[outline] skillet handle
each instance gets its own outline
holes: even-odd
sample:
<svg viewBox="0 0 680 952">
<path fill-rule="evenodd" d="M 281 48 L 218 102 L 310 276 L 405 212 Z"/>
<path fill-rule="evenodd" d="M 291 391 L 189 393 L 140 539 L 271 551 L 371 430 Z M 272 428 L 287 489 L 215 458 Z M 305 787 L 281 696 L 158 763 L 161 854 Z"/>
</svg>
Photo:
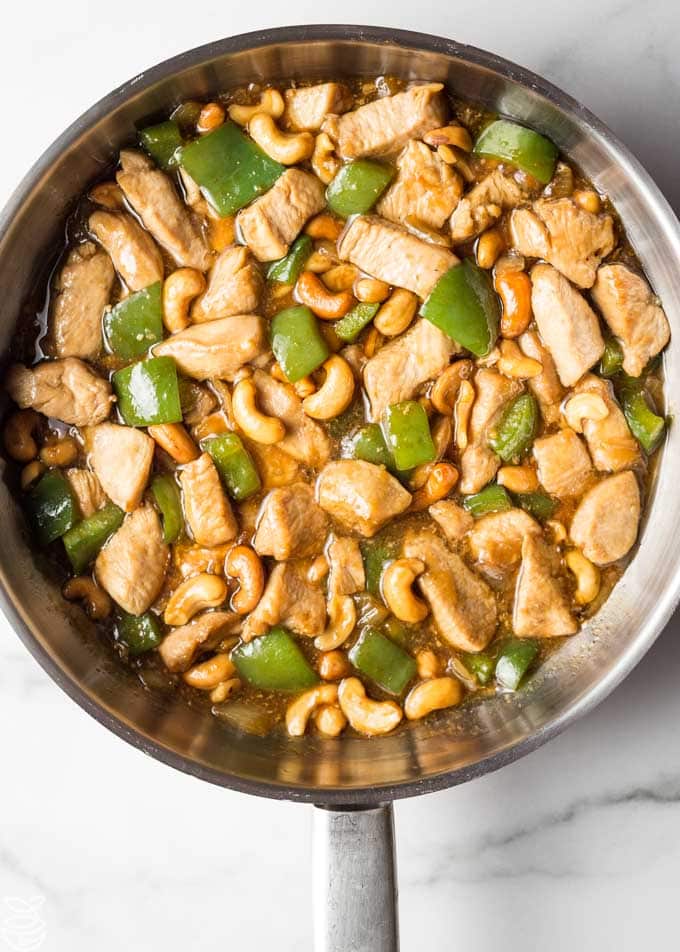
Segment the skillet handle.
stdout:
<svg viewBox="0 0 680 952">
<path fill-rule="evenodd" d="M 316 807 L 314 813 L 313 844 L 314 952 L 399 952 L 397 904 L 397 888 L 393 809 L 390 803 L 368 808 L 334 808 Z"/>
</svg>

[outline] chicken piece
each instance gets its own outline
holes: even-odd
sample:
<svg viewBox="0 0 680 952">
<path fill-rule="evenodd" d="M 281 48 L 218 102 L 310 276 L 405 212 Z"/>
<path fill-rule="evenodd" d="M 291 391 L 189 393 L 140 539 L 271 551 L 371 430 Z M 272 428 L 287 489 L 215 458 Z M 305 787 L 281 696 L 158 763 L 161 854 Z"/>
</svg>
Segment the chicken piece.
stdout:
<svg viewBox="0 0 680 952">
<path fill-rule="evenodd" d="M 587 492 L 580 502 L 572 520 L 570 531 L 571 540 L 581 548 L 586 558 L 598 565 L 605 565 L 623 558 L 631 549 L 637 538 L 641 510 L 640 493 L 635 475 L 630 470 L 605 478 Z"/>
<path fill-rule="evenodd" d="M 519 337 L 518 342 L 524 354 L 540 362 L 543 370 L 538 375 L 527 380 L 528 387 L 533 393 L 538 401 L 543 419 L 548 424 L 553 424 L 558 422 L 560 418 L 560 407 L 565 391 L 560 382 L 554 360 L 535 330 L 528 330 Z"/>
<path fill-rule="evenodd" d="M 86 446 L 90 463 L 105 493 L 116 505 L 128 512 L 134 510 L 140 503 L 147 484 L 153 461 L 155 445 L 154 440 L 141 430 L 131 427 L 108 423 L 103 423 L 86 430 Z"/>
<path fill-rule="evenodd" d="M 79 357 L 85 359 L 96 359 L 102 348 L 102 314 L 109 301 L 115 274 L 110 258 L 92 242 L 85 242 L 75 247 L 69 254 L 54 284 L 49 324 L 50 339 L 57 357 Z"/>
<path fill-rule="evenodd" d="M 256 388 L 258 406 L 264 414 L 279 418 L 285 424 L 286 434 L 277 446 L 296 460 L 315 469 L 321 468 L 331 457 L 331 443 L 324 429 L 304 413 L 300 399 L 290 385 L 275 380 L 267 373 L 261 370 L 255 370 L 252 378 Z"/>
<path fill-rule="evenodd" d="M 570 387 L 601 358 L 605 346 L 597 317 L 585 299 L 562 274 L 550 265 L 538 264 L 531 270 L 532 292 L 532 308 L 541 337 L 554 360 L 561 383 L 566 387 Z"/>
<path fill-rule="evenodd" d="M 242 246 L 230 245 L 221 252 L 210 272 L 207 289 L 196 301 L 191 312 L 192 322 L 208 321 L 238 314 L 247 314 L 257 311 L 263 288 L 263 277 L 247 248 Z"/>
<path fill-rule="evenodd" d="M 175 360 L 179 371 L 198 380 L 216 378 L 231 380 L 243 366 L 270 350 L 264 321 L 260 316 L 252 315 L 236 315 L 191 326 L 174 334 L 153 348 L 154 356 L 170 356 Z"/>
<path fill-rule="evenodd" d="M 331 116 L 322 127 L 336 143 L 338 153 L 343 159 L 388 155 L 398 152 L 412 139 L 422 138 L 428 131 L 444 126 L 449 112 L 441 83 L 430 83 L 416 86 L 402 93 L 377 99 L 339 117 Z"/>
<path fill-rule="evenodd" d="M 309 218 L 321 211 L 325 205 L 324 185 L 315 175 L 297 168 L 290 168 L 279 177 L 271 189 L 238 213 L 236 221 L 244 241 L 258 260 L 265 262 L 280 259 L 288 253 L 289 247 Z"/>
<path fill-rule="evenodd" d="M 114 399 L 109 382 L 96 375 L 84 362 L 77 358 L 70 357 L 62 359 L 43 362 L 29 369 L 19 363 L 10 367 L 5 377 L 5 390 L 21 409 L 29 407 L 45 415 L 71 425 L 80 426 L 100 423 L 109 416 Z"/>
<path fill-rule="evenodd" d="M 352 595 L 364 591 L 366 583 L 364 563 L 358 541 L 354 538 L 333 536 L 325 551 L 329 565 L 328 591 L 330 595 Z"/>
<path fill-rule="evenodd" d="M 131 292 L 141 290 L 163 279 L 164 271 L 162 255 L 150 234 L 144 230 L 130 214 L 124 212 L 97 210 L 90 216 L 88 224 L 89 230 L 107 252 L 115 269 Z"/>
<path fill-rule="evenodd" d="M 522 384 L 518 381 L 504 376 L 491 369 L 482 368 L 476 372 L 474 381 L 476 396 L 471 413 L 468 428 L 468 444 L 461 457 L 461 474 L 460 491 L 464 494 L 475 494 L 495 476 L 500 464 L 499 458 L 488 445 L 489 435 L 492 425 L 506 404 L 522 392 Z"/>
<path fill-rule="evenodd" d="M 360 460 L 338 460 L 326 464 L 317 481 L 317 496 L 319 505 L 347 530 L 355 531 L 366 537 L 371 537 L 389 520 L 405 511 L 411 502 L 411 495 L 399 482 L 382 467 Z"/>
<path fill-rule="evenodd" d="M 467 193 L 454 209 L 450 222 L 452 239 L 455 245 L 470 239 L 484 231 L 500 217 L 503 211 L 515 207 L 525 200 L 527 196 L 526 186 L 513 177 L 505 174 L 499 170 L 494 170 Z"/>
<path fill-rule="evenodd" d="M 156 240 L 170 255 L 178 266 L 194 268 L 203 271 L 210 265 L 211 255 L 206 238 L 193 214 L 181 200 L 170 178 L 156 167 L 152 161 L 140 152 L 132 150 L 122 150 L 120 154 L 121 171 L 117 173 L 116 179 L 127 200 Z"/>
<path fill-rule="evenodd" d="M 408 289 L 424 299 L 428 296 L 441 276 L 459 261 L 447 248 L 428 242 L 411 234 L 403 228 L 376 216 L 361 215 L 351 220 L 338 240 L 337 249 L 340 258 L 349 261 L 368 274 L 394 286 Z"/>
<path fill-rule="evenodd" d="M 539 481 L 548 493 L 561 497 L 575 496 L 582 492 L 592 473 L 591 461 L 583 442 L 573 430 L 567 428 L 551 435 L 536 439 L 533 446 L 533 454 L 537 462 Z"/>
<path fill-rule="evenodd" d="M 76 498 L 82 518 L 87 518 L 103 507 L 108 503 L 108 499 L 96 474 L 88 469 L 74 467 L 66 470 L 65 474 L 72 491 Z"/>
<path fill-rule="evenodd" d="M 411 140 L 397 159 L 397 177 L 376 205 L 376 213 L 398 224 L 411 217 L 434 229 L 440 229 L 451 215 L 463 192 L 463 181 L 457 173 L 423 142 Z"/>
<path fill-rule="evenodd" d="M 488 586 L 457 554 L 452 552 L 436 534 L 425 529 L 408 532 L 404 544 L 404 556 L 422 561 L 425 565 L 425 571 L 417 578 L 417 584 L 430 606 L 434 622 L 441 637 L 456 649 L 475 652 L 485 649 L 496 629 L 497 611 L 494 595 Z"/>
<path fill-rule="evenodd" d="M 203 546 L 216 546 L 230 541 L 235 538 L 238 532 L 238 526 L 229 502 L 223 489 L 218 472 L 209 454 L 204 452 L 200 457 L 181 468 L 180 481 L 182 489 L 185 517 L 195 542 Z"/>
<path fill-rule="evenodd" d="M 346 85 L 334 81 L 310 86 L 287 89 L 284 94 L 286 104 L 283 119 L 287 128 L 296 131 L 318 131 L 326 118 L 330 115 L 338 115 L 347 111 L 352 106 L 352 93 Z"/>
<path fill-rule="evenodd" d="M 512 243 L 519 253 L 528 257 L 540 258 L 552 265 L 572 282 L 582 288 L 590 288 L 593 284 L 600 261 L 614 249 L 615 239 L 612 216 L 605 214 L 594 214 L 581 208 L 570 198 L 539 199 L 529 208 L 516 209 L 510 217 L 510 228 Z"/>
<path fill-rule="evenodd" d="M 513 508 L 506 511 L 491 513 L 478 519 L 468 536 L 471 554 L 476 561 L 493 569 L 505 571 L 515 568 L 519 563 L 522 556 L 522 547 L 523 539 L 530 535 L 541 535 L 541 527 L 528 513 L 518 508 Z"/>
<path fill-rule="evenodd" d="M 470 513 L 451 499 L 444 499 L 431 505 L 428 510 L 430 515 L 442 530 L 446 540 L 450 543 L 455 543 L 461 540 L 474 526 L 475 520 Z"/>
<path fill-rule="evenodd" d="M 253 458 L 261 480 L 263 489 L 268 490 L 289 485 L 299 480 L 300 476 L 300 466 L 294 458 L 275 444 L 269 445 L 261 444 L 242 438 Z"/>
<path fill-rule="evenodd" d="M 247 618 L 242 633 L 243 640 L 247 642 L 269 630 L 272 626 L 280 624 L 300 635 L 314 637 L 322 633 L 326 626 L 326 605 L 324 595 L 318 583 L 310 581 L 307 576 L 308 564 L 303 561 L 288 561 L 275 565 L 270 575 L 260 602 Z"/>
<path fill-rule="evenodd" d="M 517 580 L 513 613 L 513 630 L 518 637 L 558 637 L 573 634 L 578 630 L 578 624 L 571 611 L 559 574 L 559 559 L 556 551 L 551 549 L 535 532 L 525 536 L 521 546 L 522 561 Z"/>
<path fill-rule="evenodd" d="M 182 672 L 187 670 L 192 664 L 199 652 L 205 652 L 217 647 L 224 638 L 239 632 L 243 618 L 236 613 L 224 611 L 208 611 L 195 618 L 186 625 L 173 629 L 161 642 L 158 651 L 167 669 L 173 672 Z"/>
<path fill-rule="evenodd" d="M 574 389 L 574 393 L 594 393 L 602 398 L 608 408 L 608 415 L 601 420 L 585 419 L 582 422 L 583 431 L 595 468 L 602 471 L 616 472 L 635 466 L 640 460 L 639 445 L 631 433 L 624 415 L 614 396 L 611 383 L 591 374 L 587 374 Z"/>
<path fill-rule="evenodd" d="M 95 575 L 98 582 L 124 611 L 134 615 L 140 615 L 147 611 L 160 592 L 163 585 L 168 558 L 168 546 L 164 543 L 160 520 L 153 506 L 147 504 L 131 512 L 101 550 L 95 562 Z"/>
<path fill-rule="evenodd" d="M 327 519 L 325 512 L 315 502 L 313 489 L 306 483 L 299 482 L 289 486 L 271 490 L 263 500 L 253 544 L 254 549 L 262 556 L 271 556 L 279 561 L 316 555 L 322 551 L 326 539 Z"/>
<path fill-rule="evenodd" d="M 624 355 L 623 368 L 626 373 L 635 377 L 639 376 L 649 361 L 665 347 L 670 337 L 670 328 L 666 315 L 645 279 L 622 264 L 612 264 L 600 266 L 592 291 L 593 299 L 613 333 L 620 340 Z"/>
<path fill-rule="evenodd" d="M 365 389 L 369 399 L 371 419 L 375 421 L 380 419 L 385 409 L 390 405 L 413 397 L 426 381 L 436 378 L 448 366 L 451 356 L 460 349 L 451 338 L 425 319 L 420 319 L 406 332 L 384 346 L 365 365 L 363 375 Z"/>
</svg>

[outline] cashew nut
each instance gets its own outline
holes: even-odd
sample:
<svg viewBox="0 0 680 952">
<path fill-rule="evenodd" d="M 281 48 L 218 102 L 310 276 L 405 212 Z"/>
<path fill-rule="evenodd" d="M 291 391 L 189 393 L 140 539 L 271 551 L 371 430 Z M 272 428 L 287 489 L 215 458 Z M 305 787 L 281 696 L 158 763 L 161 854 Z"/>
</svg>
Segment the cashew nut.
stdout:
<svg viewBox="0 0 680 952">
<path fill-rule="evenodd" d="M 205 609 L 214 608 L 222 604 L 227 596 L 227 586 L 224 580 L 219 576 L 207 573 L 200 573 L 181 582 L 175 590 L 167 603 L 164 614 L 164 621 L 171 626 L 181 626 L 187 624 L 194 615 Z"/>
<path fill-rule="evenodd" d="M 329 622 L 324 632 L 315 639 L 314 646 L 321 651 L 329 651 L 337 648 L 343 644 L 351 634 L 356 625 L 356 609 L 353 599 L 349 596 L 335 594 L 330 597 L 327 604 L 327 610 Z"/>
<path fill-rule="evenodd" d="M 211 690 L 235 673 L 235 667 L 228 654 L 215 654 L 214 656 L 191 667 L 183 676 L 183 680 L 189 685 L 200 690 Z"/>
<path fill-rule="evenodd" d="M 565 560 L 568 567 L 575 577 L 577 585 L 574 595 L 576 602 L 581 605 L 586 605 L 594 600 L 600 590 L 600 570 L 577 549 L 566 552 Z"/>
<path fill-rule="evenodd" d="M 176 270 L 167 277 L 163 285 L 162 299 L 163 322 L 168 331 L 173 334 L 186 328 L 190 324 L 189 311 L 190 302 L 204 291 L 206 287 L 206 282 L 204 276 L 199 270 L 187 267 Z"/>
<path fill-rule="evenodd" d="M 347 724 L 347 719 L 338 705 L 334 704 L 332 705 L 322 705 L 315 710 L 313 714 L 314 721 L 317 728 L 322 735 L 329 737 L 337 737 L 343 731 Z"/>
<path fill-rule="evenodd" d="M 270 445 L 281 441 L 285 435 L 285 426 L 281 420 L 275 417 L 267 416 L 259 411 L 256 404 L 257 391 L 255 385 L 250 378 L 239 381 L 234 388 L 232 396 L 232 410 L 235 421 L 239 427 L 247 437 L 259 443 Z"/>
<path fill-rule="evenodd" d="M 285 104 L 282 96 L 278 90 L 271 88 L 264 90 L 261 96 L 259 104 L 250 106 L 233 104 L 228 107 L 228 114 L 230 119 L 240 125 L 246 126 L 255 114 L 259 113 L 266 114 L 274 118 L 279 118 L 283 115 Z"/>
<path fill-rule="evenodd" d="M 233 694 L 241 689 L 242 683 L 239 678 L 233 677 L 219 683 L 216 687 L 211 690 L 210 699 L 214 704 L 219 704 L 224 702 Z"/>
<path fill-rule="evenodd" d="M 188 463 L 198 458 L 200 452 L 184 426 L 178 423 L 162 424 L 151 425 L 146 429 L 150 437 L 178 463 L 183 464 Z"/>
<path fill-rule="evenodd" d="M 489 271 L 495 264 L 500 255 L 504 249 L 505 243 L 502 233 L 498 228 L 491 228 L 484 232 L 477 241 L 476 252 L 477 263 L 479 267 Z"/>
<path fill-rule="evenodd" d="M 601 203 L 599 195 L 592 189 L 586 190 L 575 190 L 572 195 L 573 200 L 580 208 L 593 214 L 599 213 L 601 209 Z"/>
<path fill-rule="evenodd" d="M 525 355 L 513 340 L 503 340 L 500 345 L 500 357 L 497 363 L 497 369 L 506 376 L 514 378 L 529 379 L 542 374 L 543 367 L 541 362 Z"/>
<path fill-rule="evenodd" d="M 334 143 L 330 138 L 327 133 L 323 132 L 316 136 L 313 153 L 312 152 L 311 163 L 313 171 L 322 182 L 327 185 L 331 182 L 340 169 L 342 163 L 336 155 Z"/>
<path fill-rule="evenodd" d="M 331 268 L 323 274 L 323 282 L 330 291 L 335 292 L 352 290 L 353 287 L 359 273 L 355 266 L 348 263 L 342 263 Z"/>
<path fill-rule="evenodd" d="M 407 696 L 404 705 L 404 712 L 409 720 L 419 719 L 434 711 L 454 706 L 460 702 L 463 693 L 461 683 L 456 679 L 445 676 L 422 681 L 414 686 Z"/>
<path fill-rule="evenodd" d="M 112 603 L 108 593 L 98 586 L 90 576 L 80 576 L 71 579 L 62 587 L 62 596 L 69 601 L 83 600 L 85 610 L 90 618 L 94 620 L 101 620 L 109 616 L 112 609 Z"/>
<path fill-rule="evenodd" d="M 382 303 L 390 296 L 390 286 L 386 283 L 380 280 L 372 278 L 362 278 L 354 285 L 354 295 L 360 301 L 366 303 Z"/>
<path fill-rule="evenodd" d="M 197 133 L 202 134 L 210 132 L 222 125 L 225 119 L 225 112 L 222 106 L 216 102 L 211 102 L 203 106 L 199 115 L 197 126 Z"/>
<path fill-rule="evenodd" d="M 320 677 L 326 681 L 338 681 L 348 675 L 350 668 L 348 660 L 346 656 L 342 651 L 336 650 L 333 650 L 322 653 L 319 661 L 318 669 Z"/>
<path fill-rule="evenodd" d="M 328 420 L 336 417 L 345 411 L 350 404 L 354 395 L 355 383 L 354 375 L 350 366 L 345 359 L 336 354 L 328 358 L 324 363 L 322 368 L 326 374 L 324 382 L 316 392 L 304 398 L 302 404 L 305 413 L 312 418 L 320 420 Z"/>
<path fill-rule="evenodd" d="M 452 416 L 455 407 L 456 400 L 462 381 L 469 378 L 473 369 L 472 360 L 457 360 L 446 368 L 439 376 L 433 385 L 429 394 L 432 404 L 437 411 L 447 416 Z"/>
<path fill-rule="evenodd" d="M 230 608 L 239 614 L 244 615 L 249 613 L 256 607 L 262 596 L 264 589 L 264 570 L 262 562 L 256 552 L 247 545 L 237 545 L 230 550 L 225 561 L 225 571 L 228 576 L 237 579 L 239 583 L 239 588 L 231 599 Z"/>
<path fill-rule="evenodd" d="M 510 492 L 519 493 L 535 492 L 538 488 L 538 478 L 535 469 L 527 465 L 515 465 L 513 466 L 504 466 L 499 469 L 497 475 L 497 483 L 502 486 L 506 487 Z"/>
<path fill-rule="evenodd" d="M 423 573 L 425 566 L 419 559 L 397 559 L 390 563 L 383 572 L 381 580 L 381 588 L 384 599 L 388 607 L 399 620 L 409 623 L 416 623 L 422 621 L 427 615 L 429 610 L 427 604 L 413 593 L 412 586 L 418 576 Z"/>
<path fill-rule="evenodd" d="M 328 213 L 322 213 L 317 215 L 308 221 L 304 229 L 306 234 L 315 239 L 326 239 L 335 243 L 343 230 L 344 226 L 342 222 Z"/>
<path fill-rule="evenodd" d="M 403 716 L 402 711 L 397 703 L 390 700 L 378 702 L 368 698 L 363 684 L 357 677 L 350 677 L 343 680 L 338 687 L 338 699 L 341 709 L 354 729 L 368 736 L 374 736 L 388 733 L 398 726 Z"/>
<path fill-rule="evenodd" d="M 89 200 L 101 206 L 111 210 L 116 210 L 123 209 L 125 204 L 122 190 L 115 181 L 108 181 L 100 183 L 92 188 L 88 194 Z"/>
<path fill-rule="evenodd" d="M 295 294 L 300 303 L 306 304 L 318 317 L 327 320 L 335 320 L 347 314 L 354 304 L 354 296 L 349 290 L 336 293 L 331 293 L 321 280 L 313 272 L 306 270 L 300 276 L 295 287 Z"/>
<path fill-rule="evenodd" d="M 454 410 L 454 442 L 462 452 L 468 445 L 468 425 L 471 412 L 475 399 L 475 392 L 472 384 L 469 380 L 463 379 L 460 384 Z"/>
<path fill-rule="evenodd" d="M 384 338 L 376 326 L 371 326 L 369 329 L 363 342 L 363 348 L 366 359 L 370 359 L 382 345 Z"/>
<path fill-rule="evenodd" d="M 530 277 L 523 271 L 497 268 L 494 280 L 494 286 L 501 299 L 502 305 L 502 312 L 500 328 L 501 335 L 506 338 L 515 338 L 525 331 L 531 321 L 531 297 L 532 287 Z"/>
<path fill-rule="evenodd" d="M 266 154 L 276 161 L 286 165 L 294 165 L 310 158 L 313 152 L 315 142 L 314 137 L 310 132 L 290 133 L 285 133 L 280 130 L 271 116 L 265 113 L 255 113 L 248 123 L 248 130 L 252 138 L 263 150 Z"/>
<path fill-rule="evenodd" d="M 321 705 L 332 705 L 338 700 L 338 685 L 325 683 L 315 686 L 298 697 L 289 705 L 286 711 L 286 725 L 288 732 L 291 736 L 303 736 L 306 730 L 308 721 L 314 710 Z"/>
<path fill-rule="evenodd" d="M 437 155 L 447 164 L 455 167 L 467 184 L 475 181 L 475 175 L 463 150 L 453 146 L 443 143 L 437 147 Z M 494 207 L 499 210 L 493 217 L 499 218 L 502 210 L 497 206 Z M 494 206 L 489 205 L 485 206 L 491 215 Z"/>
<path fill-rule="evenodd" d="M 48 467 L 55 466 L 63 467 L 71 465 L 77 459 L 79 451 L 78 443 L 71 437 L 65 437 L 42 447 L 39 455 L 42 462 Z"/>
<path fill-rule="evenodd" d="M 396 288 L 378 311 L 374 319 L 374 325 L 380 333 L 387 337 L 394 337 L 406 330 L 414 318 L 418 304 L 418 300 L 415 294 L 405 289 Z"/>
<path fill-rule="evenodd" d="M 431 425 L 431 435 L 437 454 L 438 460 L 446 455 L 452 440 L 453 434 L 453 425 L 451 415 L 445 416 L 438 416 Z"/>
<path fill-rule="evenodd" d="M 420 511 L 427 508 L 433 503 L 445 498 L 457 483 L 459 475 L 457 468 L 453 464 L 446 462 L 439 462 L 433 466 L 422 488 L 413 493 L 410 509 L 414 511 Z"/>
<path fill-rule="evenodd" d="M 584 419 L 595 421 L 601 421 L 609 415 L 609 408 L 601 395 L 593 392 L 582 392 L 569 398 L 564 405 L 563 414 L 570 428 L 579 433 L 582 433 L 582 423 Z"/>
<path fill-rule="evenodd" d="M 444 145 L 461 149 L 466 152 L 471 152 L 473 144 L 470 134 L 466 128 L 460 125 L 451 125 L 432 130 L 423 137 L 424 142 L 433 147 L 438 147 Z"/>
<path fill-rule="evenodd" d="M 20 481 L 21 489 L 25 491 L 40 477 L 45 470 L 45 466 L 40 460 L 33 460 L 22 469 L 20 477 Z"/>
<path fill-rule="evenodd" d="M 38 446 L 34 436 L 40 421 L 38 413 L 31 409 L 24 409 L 13 413 L 8 419 L 5 425 L 3 436 L 5 448 L 9 456 L 17 462 L 29 462 L 38 455 Z"/>
<path fill-rule="evenodd" d="M 424 680 L 427 679 L 435 678 L 440 674 L 441 668 L 440 662 L 435 653 L 430 649 L 424 649 L 416 653 L 416 660 L 418 677 Z"/>
</svg>

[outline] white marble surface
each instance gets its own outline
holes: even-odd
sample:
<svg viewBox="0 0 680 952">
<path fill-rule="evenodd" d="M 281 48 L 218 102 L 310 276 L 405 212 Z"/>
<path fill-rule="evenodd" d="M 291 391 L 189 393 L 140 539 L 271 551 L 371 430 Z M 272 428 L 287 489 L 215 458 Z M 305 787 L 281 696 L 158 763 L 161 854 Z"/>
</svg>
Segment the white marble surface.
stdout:
<svg viewBox="0 0 680 952">
<path fill-rule="evenodd" d="M 0 898 L 43 896 L 44 949 L 74 952 L 229 947 L 258 950 L 274 943 L 283 952 L 310 948 L 310 808 L 264 801 L 209 787 L 152 761 L 99 727 L 57 689 L 30 658 L 4 622 L 0 624 Z M 397 805 L 403 948 L 505 950 L 632 950 L 662 943 L 676 947 L 676 887 L 680 874 L 680 694 L 678 684 L 680 618 L 676 618 L 637 670 L 598 710 L 547 747 L 500 772 L 460 788 Z M 220 36 L 287 22 L 374 22 L 442 34 L 494 50 L 547 76 L 590 106 L 636 151 L 680 212 L 680 124 L 678 120 L 680 7 L 667 1 L 545 2 L 539 5 L 466 0 L 454 4 L 376 0 L 370 5 L 350 0 L 328 12 L 319 2 L 191 5 L 123 0 L 109 5 L 73 0 L 67 4 L 12 4 L 3 16 L 0 68 L 3 108 L 0 196 L 2 202 L 31 162 L 68 122 L 108 90 L 157 60 Z M 11 947 L 0 928 L 0 949 Z"/>
</svg>

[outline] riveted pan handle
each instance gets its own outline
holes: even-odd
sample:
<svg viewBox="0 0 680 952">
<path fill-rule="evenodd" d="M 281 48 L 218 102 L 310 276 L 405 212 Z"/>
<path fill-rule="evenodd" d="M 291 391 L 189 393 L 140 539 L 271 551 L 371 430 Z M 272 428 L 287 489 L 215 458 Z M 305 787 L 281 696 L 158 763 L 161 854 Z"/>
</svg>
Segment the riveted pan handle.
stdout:
<svg viewBox="0 0 680 952">
<path fill-rule="evenodd" d="M 316 808 L 314 814 L 313 850 L 314 934 L 314 952 L 399 952 L 396 864 L 392 803 L 368 808 Z"/>
</svg>

